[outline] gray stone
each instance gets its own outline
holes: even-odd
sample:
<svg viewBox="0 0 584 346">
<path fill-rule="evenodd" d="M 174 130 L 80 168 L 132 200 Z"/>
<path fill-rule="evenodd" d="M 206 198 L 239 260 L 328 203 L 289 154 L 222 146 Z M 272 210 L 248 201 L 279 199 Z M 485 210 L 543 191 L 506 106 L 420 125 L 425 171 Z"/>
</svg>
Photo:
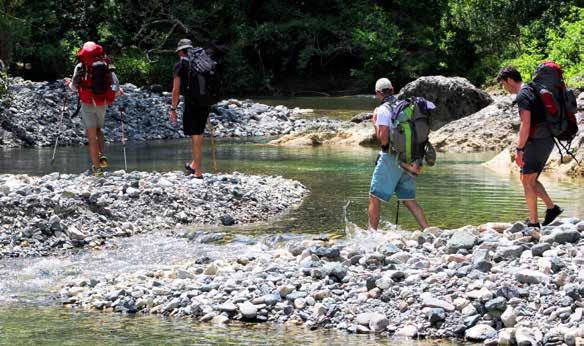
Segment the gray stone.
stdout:
<svg viewBox="0 0 584 346">
<path fill-rule="evenodd" d="M 553 231 L 549 238 L 546 237 L 546 242 L 556 242 L 560 244 L 572 243 L 576 243 L 580 240 L 581 236 L 580 232 L 574 228 L 561 228 Z"/>
<path fill-rule="evenodd" d="M 493 339 L 497 337 L 497 331 L 490 326 L 483 324 L 479 324 L 465 331 L 465 337 L 471 341 L 483 341 L 489 339 Z"/>
<path fill-rule="evenodd" d="M 417 336 L 418 334 L 418 328 L 414 325 L 410 324 L 406 324 L 406 325 L 396 331 L 394 335 L 400 337 L 404 337 L 413 338 Z"/>
<path fill-rule="evenodd" d="M 346 276 L 347 272 L 347 268 L 341 264 L 337 262 L 328 262 L 330 263 L 325 263 L 323 267 L 323 272 L 324 274 L 330 276 L 328 277 L 333 277 L 340 281 Z"/>
<path fill-rule="evenodd" d="M 398 97 L 400 99 L 415 96 L 421 96 L 436 104 L 436 109 L 433 114 L 432 129 L 435 130 L 447 123 L 474 113 L 489 105 L 493 100 L 488 94 L 472 85 L 468 80 L 458 77 L 428 76 L 419 78 L 403 87 Z"/>
<path fill-rule="evenodd" d="M 426 317 L 427 315 L 428 321 L 432 324 L 434 324 L 445 320 L 446 316 L 444 309 L 440 308 L 432 308 L 427 311 Z"/>
<path fill-rule="evenodd" d="M 446 311 L 450 312 L 455 311 L 455 306 L 450 303 L 446 301 L 434 298 L 428 293 L 424 293 L 419 296 L 422 300 L 422 306 L 433 308 L 440 308 Z"/>
<path fill-rule="evenodd" d="M 541 257 L 545 251 L 547 251 L 551 249 L 551 245 L 548 243 L 538 243 L 531 248 L 532 254 L 535 257 Z"/>
<path fill-rule="evenodd" d="M 505 327 L 509 328 L 510 327 L 514 327 L 517 322 L 517 316 L 514 311 L 513 307 L 509 306 L 508 305 L 506 309 L 500 317 Z"/>
<path fill-rule="evenodd" d="M 515 335 L 515 339 L 518 346 L 527 346 L 538 345 L 542 338 L 540 331 L 539 333 L 529 328 L 520 327 L 516 329 Z"/>
<path fill-rule="evenodd" d="M 450 254 L 458 253 L 456 252 L 461 249 L 465 249 L 469 250 L 473 248 L 477 241 L 477 237 L 471 233 L 465 230 L 460 230 L 456 231 L 448 241 L 446 245 L 446 252 Z"/>
<path fill-rule="evenodd" d="M 222 304 L 217 308 L 220 310 L 220 311 L 230 313 L 235 313 L 238 309 L 236 305 L 230 302 L 226 302 Z"/>
<path fill-rule="evenodd" d="M 549 281 L 549 276 L 545 274 L 538 271 L 524 269 L 519 271 L 515 272 L 515 277 L 518 282 L 525 284 L 537 284 Z"/>
<path fill-rule="evenodd" d="M 519 258 L 525 249 L 522 245 L 517 245 L 515 246 L 502 247 L 497 250 L 497 255 L 501 256 L 508 259 Z"/>
<path fill-rule="evenodd" d="M 249 320 L 255 320 L 257 316 L 257 309 L 255 305 L 248 301 L 245 302 L 239 305 L 239 310 L 241 313 L 243 318 Z"/>
<path fill-rule="evenodd" d="M 374 332 L 379 332 L 384 331 L 389 324 L 389 320 L 383 315 L 376 313 L 374 313 L 371 318 L 369 322 L 369 329 Z"/>
<path fill-rule="evenodd" d="M 492 312 L 496 311 L 503 312 L 506 308 L 506 299 L 503 297 L 497 297 L 493 299 L 492 299 L 485 303 L 485 308 L 488 312 Z"/>
</svg>

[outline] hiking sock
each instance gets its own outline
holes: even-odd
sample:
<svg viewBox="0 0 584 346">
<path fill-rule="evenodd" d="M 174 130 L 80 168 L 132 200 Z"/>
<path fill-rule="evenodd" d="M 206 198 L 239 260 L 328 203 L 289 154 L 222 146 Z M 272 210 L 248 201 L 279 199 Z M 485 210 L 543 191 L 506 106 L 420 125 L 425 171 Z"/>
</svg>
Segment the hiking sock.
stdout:
<svg viewBox="0 0 584 346">
<path fill-rule="evenodd" d="M 558 206 L 559 205 L 554 205 L 554 207 L 546 210 L 545 218 L 542 224 L 544 226 L 546 226 L 553 222 L 559 215 L 563 213 L 563 209 Z"/>
</svg>

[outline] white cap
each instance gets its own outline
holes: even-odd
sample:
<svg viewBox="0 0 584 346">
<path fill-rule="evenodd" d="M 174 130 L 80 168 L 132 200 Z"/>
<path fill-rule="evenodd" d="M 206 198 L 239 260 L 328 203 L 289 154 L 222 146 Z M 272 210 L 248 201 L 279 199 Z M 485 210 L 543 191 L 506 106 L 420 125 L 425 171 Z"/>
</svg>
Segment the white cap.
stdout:
<svg viewBox="0 0 584 346">
<path fill-rule="evenodd" d="M 389 79 L 385 78 L 380 78 L 382 79 L 378 79 L 375 85 L 375 90 L 376 92 L 385 90 L 386 89 L 391 89 L 393 88 L 391 83 Z"/>
</svg>

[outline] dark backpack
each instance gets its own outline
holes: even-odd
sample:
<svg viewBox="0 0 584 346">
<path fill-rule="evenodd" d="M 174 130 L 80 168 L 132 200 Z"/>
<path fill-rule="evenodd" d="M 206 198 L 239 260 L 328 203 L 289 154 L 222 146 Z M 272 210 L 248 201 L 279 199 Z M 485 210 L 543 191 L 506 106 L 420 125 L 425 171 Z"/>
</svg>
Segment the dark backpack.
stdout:
<svg viewBox="0 0 584 346">
<path fill-rule="evenodd" d="M 188 72 L 187 77 L 187 85 L 185 86 L 184 93 L 185 97 L 189 97 L 191 101 L 200 106 L 209 106 L 216 102 L 216 76 L 215 72 L 216 62 L 208 55 L 204 49 L 199 47 L 188 50 L 188 56 L 184 59 L 182 61 Z"/>
<path fill-rule="evenodd" d="M 578 162 L 570 150 L 571 143 L 578 131 L 577 120 L 575 116 L 577 110 L 576 97 L 573 90 L 566 88 L 561 67 L 556 63 L 552 61 L 547 61 L 537 66 L 532 82 L 528 85 L 534 93 L 540 99 L 544 109 L 546 118 L 546 125 L 555 139 L 562 161 L 563 157 L 562 149 Z M 567 142 L 565 146 L 561 141 Z"/>
<path fill-rule="evenodd" d="M 434 149 L 429 141 L 431 111 L 427 106 L 427 102 L 424 98 L 418 97 L 412 97 L 398 102 L 393 105 L 386 103 L 385 105 L 390 108 L 392 114 L 392 118 L 395 128 L 390 128 L 389 140 L 392 151 L 394 151 L 401 162 L 410 164 L 416 161 L 421 162 L 423 158 L 429 166 L 434 166 L 436 157 Z"/>
</svg>

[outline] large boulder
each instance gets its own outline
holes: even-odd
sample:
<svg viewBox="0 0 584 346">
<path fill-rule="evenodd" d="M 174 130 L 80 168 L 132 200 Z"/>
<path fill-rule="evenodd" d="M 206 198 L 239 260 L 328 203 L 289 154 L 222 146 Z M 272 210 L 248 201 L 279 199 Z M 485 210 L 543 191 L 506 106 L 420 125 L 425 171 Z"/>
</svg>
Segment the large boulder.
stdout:
<svg viewBox="0 0 584 346">
<path fill-rule="evenodd" d="M 509 146 L 515 142 L 517 132 L 519 128 L 520 120 L 517 107 L 512 104 L 512 98 L 507 96 L 505 97 L 498 97 L 495 102 L 473 114 L 451 122 L 430 134 L 430 140 L 437 151 L 450 152 L 468 152 L 499 151 Z"/>
<path fill-rule="evenodd" d="M 433 131 L 452 121 L 472 114 L 489 105 L 494 100 L 487 93 L 477 88 L 465 78 L 459 77 L 428 76 L 419 78 L 403 87 L 397 98 L 402 99 L 414 96 L 421 96 L 436 104 L 437 108 L 432 117 L 431 126 Z"/>
</svg>

